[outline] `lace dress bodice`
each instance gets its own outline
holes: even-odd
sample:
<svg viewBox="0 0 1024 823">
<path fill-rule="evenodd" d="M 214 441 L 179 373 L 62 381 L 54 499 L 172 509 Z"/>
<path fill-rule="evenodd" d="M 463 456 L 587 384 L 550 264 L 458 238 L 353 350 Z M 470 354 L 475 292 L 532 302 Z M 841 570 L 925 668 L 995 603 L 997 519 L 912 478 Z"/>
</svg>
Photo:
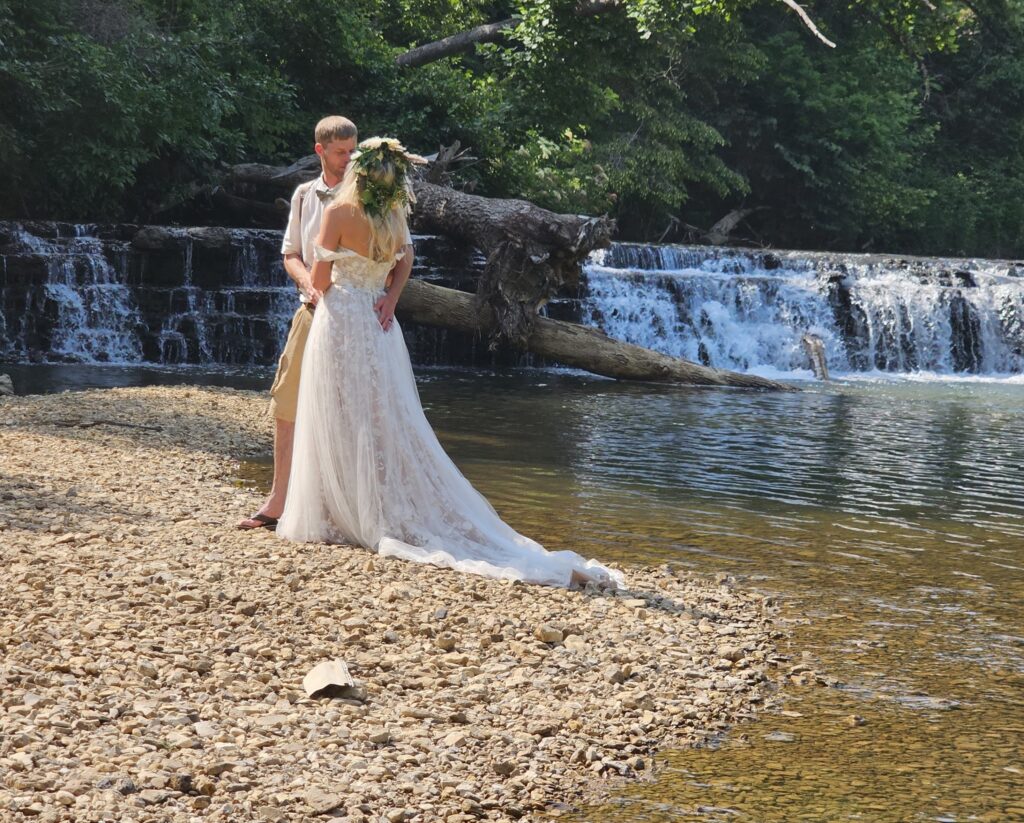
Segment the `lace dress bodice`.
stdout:
<svg viewBox="0 0 1024 823">
<path fill-rule="evenodd" d="M 351 286 L 372 291 L 383 290 L 387 276 L 397 261 L 405 255 L 401 252 L 388 261 L 375 261 L 347 248 L 340 247 L 335 251 L 329 251 L 319 245 L 314 245 L 314 253 L 316 260 L 332 261 L 331 282 L 337 286 Z"/>
</svg>

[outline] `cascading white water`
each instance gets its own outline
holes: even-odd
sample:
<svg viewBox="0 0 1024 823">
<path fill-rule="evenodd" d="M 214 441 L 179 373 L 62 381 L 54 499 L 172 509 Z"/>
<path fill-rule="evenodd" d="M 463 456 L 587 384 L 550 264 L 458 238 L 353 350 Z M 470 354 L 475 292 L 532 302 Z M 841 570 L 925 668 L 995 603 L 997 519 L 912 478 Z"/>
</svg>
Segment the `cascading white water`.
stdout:
<svg viewBox="0 0 1024 823">
<path fill-rule="evenodd" d="M 586 288 L 582 304 L 582 321 L 599 326 L 610 336 L 716 367 L 742 371 L 799 372 L 809 369 L 800 338 L 808 332 L 822 338 L 830 367 L 835 371 L 1019 373 L 1024 370 L 1024 280 L 1012 265 L 985 261 L 958 261 L 789 252 L 776 254 L 696 247 L 654 247 L 619 244 L 593 255 L 585 268 Z"/>
<path fill-rule="evenodd" d="M 184 245 L 182 273 L 182 285 L 171 292 L 170 297 L 172 311 L 164 321 L 158 336 L 158 342 L 161 362 L 173 364 L 189 363 L 190 359 L 189 341 L 194 339 L 198 354 L 198 363 L 209 364 L 214 362 L 208 339 L 206 318 L 208 313 L 204 294 L 193 285 L 193 269 L 194 241 L 187 233 L 182 233 Z"/>
<path fill-rule="evenodd" d="M 85 225 L 0 223 L 0 355 L 5 358 L 93 363 L 238 364 L 272 364 L 283 343 L 297 297 L 279 265 L 279 234 L 254 230 L 164 229 L 169 245 L 140 252 L 129 241 L 137 229 Z M 195 246 L 201 239 L 205 244 L 202 254 Z"/>
<path fill-rule="evenodd" d="M 610 335 L 695 361 L 741 371 L 810 375 L 801 337 L 809 332 L 822 338 L 831 372 L 923 371 L 995 374 L 1024 372 L 1024 278 L 1007 263 L 786 252 L 772 253 L 700 247 L 617 244 L 588 261 L 583 298 L 553 301 L 559 317 L 598 325 Z M 278 232 L 236 229 L 158 229 L 155 242 L 138 244 L 139 227 L 0 222 L 0 358 L 18 360 L 224 365 L 272 365 L 280 352 L 296 302 L 295 291 L 280 266 Z M 430 238 L 417 238 L 419 275 L 466 290 L 473 290 L 482 261 Z M 476 357 L 473 340 L 447 340 L 410 326 L 422 362 L 449 363 Z"/>
<path fill-rule="evenodd" d="M 116 269 L 108 260 L 100 241 L 90 235 L 88 226 L 77 226 L 74 237 L 61 238 L 61 243 L 50 243 L 23 231 L 20 238 L 24 246 L 45 259 L 49 270 L 48 279 L 44 286 L 45 298 L 55 304 L 57 319 L 51 339 L 50 352 L 58 358 L 91 362 L 128 363 L 140 361 L 142 354 L 138 333 L 142 320 L 130 290 L 121 280 Z"/>
</svg>

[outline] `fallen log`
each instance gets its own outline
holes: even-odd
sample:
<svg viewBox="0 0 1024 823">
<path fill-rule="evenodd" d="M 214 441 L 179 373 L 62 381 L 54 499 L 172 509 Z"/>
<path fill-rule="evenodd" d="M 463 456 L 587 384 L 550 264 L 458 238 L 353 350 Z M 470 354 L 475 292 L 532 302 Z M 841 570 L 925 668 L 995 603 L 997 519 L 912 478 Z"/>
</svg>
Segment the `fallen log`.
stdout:
<svg viewBox="0 0 1024 823">
<path fill-rule="evenodd" d="M 494 346 L 502 339 L 522 346 L 536 312 L 554 295 L 577 287 L 582 263 L 592 250 L 608 246 L 615 224 L 610 218 L 557 214 L 523 200 L 481 197 L 420 179 L 414 182 L 416 201 L 412 216 L 413 227 L 418 233 L 447 235 L 479 248 L 488 258 L 477 289 L 478 299 L 489 304 L 498 317 L 491 333 Z M 314 154 L 286 168 L 254 163 L 232 166 L 224 187 L 246 194 L 244 198 L 235 196 L 230 205 L 235 206 L 261 195 L 268 200 L 290 195 L 296 186 L 314 176 L 319 166 L 313 167 Z"/>
<path fill-rule="evenodd" d="M 789 391 L 795 391 L 793 387 L 760 377 L 711 368 L 610 338 L 598 329 L 537 316 L 523 348 L 531 352 L 564 364 L 616 379 L 674 382 L 710 386 L 724 386 Z M 407 282 L 398 305 L 399 320 L 460 330 L 486 336 L 495 322 L 494 312 L 485 305 L 481 306 L 471 294 L 416 280 Z"/>
<path fill-rule="evenodd" d="M 231 167 L 224 181 L 227 188 L 247 193 L 269 191 L 280 196 L 289 196 L 298 185 L 316 176 L 320 171 L 319 161 L 316 155 L 308 155 L 287 168 L 257 163 L 239 164 Z M 316 161 L 315 166 L 311 159 Z"/>
<path fill-rule="evenodd" d="M 215 205 L 240 219 L 261 227 L 278 227 L 286 220 L 290 201 L 278 198 L 272 203 L 237 196 L 229 193 L 219 186 L 212 191 L 211 196 L 212 201 Z"/>
<path fill-rule="evenodd" d="M 487 198 L 417 180 L 415 187 L 417 200 L 413 215 L 415 229 L 421 233 L 440 234 L 459 239 L 480 249 L 488 256 L 478 284 L 476 298 L 481 308 L 486 304 L 494 314 L 495 321 L 490 330 L 493 348 L 502 338 L 518 346 L 524 346 L 540 309 L 554 294 L 577 288 L 583 262 L 591 251 L 608 246 L 615 224 L 610 218 L 557 214 L 523 200 Z"/>
<path fill-rule="evenodd" d="M 592 251 L 609 246 L 615 223 L 610 218 L 557 214 L 523 200 L 483 197 L 418 179 L 414 183 L 416 201 L 412 216 L 413 229 L 422 234 L 440 234 L 466 242 L 482 251 L 487 259 L 475 295 L 412 281 L 406 286 L 399 308 L 406 318 L 416 322 L 471 331 L 488 338 L 493 349 L 503 341 L 559 362 L 618 379 L 677 381 L 696 384 L 784 390 L 791 388 L 763 378 L 710 368 L 611 339 L 598 330 L 544 318 L 537 313 L 552 296 L 577 289 L 584 261 Z M 233 167 L 229 183 L 249 197 L 262 196 L 269 199 L 289 194 L 296 185 L 316 174 L 311 158 L 305 158 L 286 168 L 254 164 Z"/>
</svg>

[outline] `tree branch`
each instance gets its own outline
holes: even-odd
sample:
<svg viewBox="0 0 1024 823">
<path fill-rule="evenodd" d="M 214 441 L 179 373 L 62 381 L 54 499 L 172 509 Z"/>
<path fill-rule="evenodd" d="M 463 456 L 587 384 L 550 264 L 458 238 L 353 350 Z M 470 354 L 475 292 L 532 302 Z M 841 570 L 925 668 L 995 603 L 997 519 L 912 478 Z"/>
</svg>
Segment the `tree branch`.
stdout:
<svg viewBox="0 0 1024 823">
<path fill-rule="evenodd" d="M 520 19 L 517 15 L 506 19 L 481 25 L 445 38 L 418 46 L 399 55 L 395 60 L 398 65 L 404 67 L 418 67 L 470 49 L 477 44 L 497 41 L 504 37 L 507 30 L 518 24 Z M 574 11 L 575 16 L 583 18 L 595 16 L 606 11 L 615 10 L 621 6 L 621 0 L 580 0 Z"/>
<path fill-rule="evenodd" d="M 417 47 L 403 53 L 396 58 L 397 65 L 404 67 L 417 67 L 465 51 L 479 43 L 494 42 L 504 36 L 505 31 L 518 23 L 518 16 L 499 21 L 481 25 L 469 30 L 429 43 Z"/>
<path fill-rule="evenodd" d="M 782 2 L 792 9 L 798 14 L 805 25 L 816 37 L 828 46 L 832 48 L 836 47 L 835 43 L 824 36 L 803 8 L 794 0 L 782 0 Z"/>
</svg>

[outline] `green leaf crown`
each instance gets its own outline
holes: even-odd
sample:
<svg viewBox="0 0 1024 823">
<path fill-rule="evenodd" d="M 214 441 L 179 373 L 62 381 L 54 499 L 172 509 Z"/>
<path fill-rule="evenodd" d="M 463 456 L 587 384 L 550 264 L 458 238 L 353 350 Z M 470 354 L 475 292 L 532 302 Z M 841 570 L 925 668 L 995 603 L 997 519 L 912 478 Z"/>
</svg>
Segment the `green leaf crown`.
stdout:
<svg viewBox="0 0 1024 823">
<path fill-rule="evenodd" d="M 419 165 L 427 162 L 423 157 L 411 153 L 395 138 L 373 137 L 359 144 L 358 151 L 350 160 L 355 166 L 361 204 L 369 217 L 382 218 L 398 207 L 406 208 L 415 201 L 409 177 L 409 170 L 412 165 Z M 375 173 L 389 161 L 395 166 L 394 180 L 388 183 L 381 180 L 382 175 Z"/>
</svg>

